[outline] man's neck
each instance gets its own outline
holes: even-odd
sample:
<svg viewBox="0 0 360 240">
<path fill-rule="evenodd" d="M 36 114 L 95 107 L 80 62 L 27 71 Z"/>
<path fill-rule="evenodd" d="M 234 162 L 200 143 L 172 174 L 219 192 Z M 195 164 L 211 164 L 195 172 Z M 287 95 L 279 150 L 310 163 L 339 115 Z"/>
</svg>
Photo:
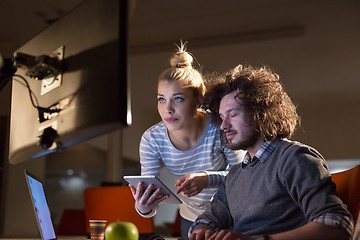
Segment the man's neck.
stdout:
<svg viewBox="0 0 360 240">
<path fill-rule="evenodd" d="M 253 146 L 248 148 L 247 150 L 251 158 L 252 159 L 255 155 L 256 153 L 261 147 L 265 142 L 265 139 L 263 137 L 259 137 L 259 138 Z"/>
</svg>

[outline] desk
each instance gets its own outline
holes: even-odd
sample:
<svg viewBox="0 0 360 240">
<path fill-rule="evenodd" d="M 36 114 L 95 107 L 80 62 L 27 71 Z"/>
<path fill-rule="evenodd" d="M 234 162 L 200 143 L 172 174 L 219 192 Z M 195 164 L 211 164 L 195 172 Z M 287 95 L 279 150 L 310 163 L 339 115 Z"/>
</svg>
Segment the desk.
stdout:
<svg viewBox="0 0 360 240">
<path fill-rule="evenodd" d="M 87 238 L 80 236 L 75 236 L 73 237 L 69 236 L 65 236 L 63 237 L 59 237 L 58 240 L 88 240 Z M 0 240 L 41 240 L 41 238 L 0 238 Z M 177 240 L 177 238 L 175 237 L 165 237 L 165 240 Z"/>
</svg>

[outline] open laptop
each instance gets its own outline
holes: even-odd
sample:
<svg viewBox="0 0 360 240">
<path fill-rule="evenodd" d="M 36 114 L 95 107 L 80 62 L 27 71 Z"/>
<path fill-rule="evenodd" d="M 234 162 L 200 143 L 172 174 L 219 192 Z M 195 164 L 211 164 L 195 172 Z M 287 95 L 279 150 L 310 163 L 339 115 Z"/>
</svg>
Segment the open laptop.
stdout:
<svg viewBox="0 0 360 240">
<path fill-rule="evenodd" d="M 51 217 L 50 211 L 45 194 L 44 185 L 42 179 L 41 179 L 25 169 L 24 169 L 27 184 L 32 202 L 33 208 L 36 216 L 37 222 L 42 240 L 58 240 L 55 231 Z M 139 240 L 155 240 L 164 239 L 160 235 L 152 234 L 143 234 L 139 233 Z M 61 239 L 66 240 L 84 240 L 88 238 L 86 236 L 82 236 L 78 237 L 72 236 L 66 237 L 62 236 Z"/>
<path fill-rule="evenodd" d="M 33 207 L 36 217 L 40 233 L 42 240 L 48 240 L 57 239 L 54 228 L 51 218 L 50 212 L 45 194 L 44 187 L 42 180 L 31 173 L 27 170 L 25 170 L 25 175 L 27 184 L 32 202 Z"/>
</svg>

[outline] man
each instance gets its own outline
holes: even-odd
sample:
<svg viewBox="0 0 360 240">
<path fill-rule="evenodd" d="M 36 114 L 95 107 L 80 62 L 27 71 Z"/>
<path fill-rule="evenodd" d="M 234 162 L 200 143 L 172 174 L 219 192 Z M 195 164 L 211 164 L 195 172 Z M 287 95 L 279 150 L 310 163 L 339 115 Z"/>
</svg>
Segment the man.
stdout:
<svg viewBox="0 0 360 240">
<path fill-rule="evenodd" d="M 189 232 L 191 240 L 210 239 L 250 239 L 295 240 L 299 239 L 312 240 L 350 239 L 353 231 L 352 217 L 336 193 L 335 185 L 332 181 L 324 158 L 313 148 L 300 143 L 288 140 L 294 132 L 299 119 L 294 105 L 280 84 L 278 75 L 265 67 L 258 68 L 238 66 L 209 87 L 205 104 L 211 111 L 224 132 L 228 146 L 232 149 L 242 149 L 248 151 L 242 164 L 235 165 L 230 171 L 223 186 L 218 191 L 208 209 L 198 217 Z"/>
</svg>

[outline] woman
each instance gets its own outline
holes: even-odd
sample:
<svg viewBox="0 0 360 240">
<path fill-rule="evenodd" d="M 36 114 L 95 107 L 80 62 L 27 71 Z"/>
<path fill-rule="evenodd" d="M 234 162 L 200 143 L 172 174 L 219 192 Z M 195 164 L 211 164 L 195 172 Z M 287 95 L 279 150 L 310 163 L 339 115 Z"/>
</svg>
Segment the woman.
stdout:
<svg viewBox="0 0 360 240">
<path fill-rule="evenodd" d="M 160 75 L 158 83 L 158 111 L 162 121 L 151 127 L 143 134 L 140 145 L 141 175 L 159 175 L 162 162 L 177 179 L 175 184 L 178 188 L 176 193 L 182 193 L 180 197 L 184 204 L 180 204 L 181 226 L 181 237 L 187 237 L 187 233 L 190 226 L 195 220 L 198 215 L 204 211 L 211 198 L 223 181 L 230 167 L 242 161 L 245 152 L 239 151 L 231 151 L 221 145 L 220 135 L 220 129 L 212 124 L 207 113 L 199 109 L 205 92 L 205 86 L 201 74 L 196 70 L 192 68 L 193 57 L 184 50 L 183 44 L 170 60 L 171 67 L 167 69 Z M 146 190 L 140 182 L 136 187 L 129 185 L 135 200 L 135 206 L 140 215 L 147 217 L 151 217 L 155 215 L 158 203 L 164 200 L 167 196 L 159 197 L 159 188 L 155 192 L 151 184 Z"/>
</svg>

